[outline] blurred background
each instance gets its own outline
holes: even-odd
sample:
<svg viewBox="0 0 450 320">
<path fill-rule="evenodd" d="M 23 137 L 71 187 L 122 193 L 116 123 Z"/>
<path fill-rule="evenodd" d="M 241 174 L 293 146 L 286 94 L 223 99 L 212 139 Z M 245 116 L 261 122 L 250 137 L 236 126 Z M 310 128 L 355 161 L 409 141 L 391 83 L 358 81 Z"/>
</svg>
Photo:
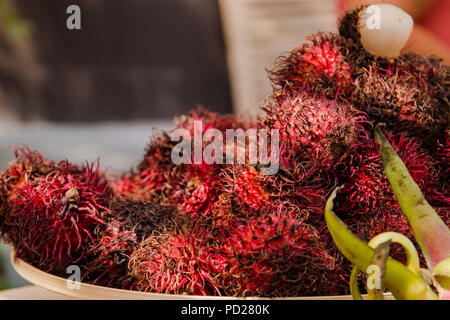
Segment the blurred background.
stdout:
<svg viewBox="0 0 450 320">
<path fill-rule="evenodd" d="M 272 90 L 267 74 L 277 57 L 290 51 L 308 35 L 320 31 L 337 31 L 336 21 L 343 10 L 358 5 L 358 1 L 316 0 L 41 0 L 0 0 L 0 170 L 4 169 L 13 158 L 8 146 L 26 144 L 32 149 L 37 149 L 54 160 L 69 159 L 75 163 L 100 158 L 102 167 L 115 172 L 123 172 L 138 163 L 153 128 L 170 129 L 172 116 L 184 113 L 200 104 L 216 112 L 248 114 L 258 113 L 259 105 Z M 9 263 L 9 247 L 0 243 L 0 289 L 24 285 L 24 281 L 13 271 Z M 71 14 L 66 13 L 69 5 L 78 5 L 81 11 L 81 29 L 69 30 L 66 23 Z M 408 6 L 419 1 L 396 1 Z"/>
</svg>

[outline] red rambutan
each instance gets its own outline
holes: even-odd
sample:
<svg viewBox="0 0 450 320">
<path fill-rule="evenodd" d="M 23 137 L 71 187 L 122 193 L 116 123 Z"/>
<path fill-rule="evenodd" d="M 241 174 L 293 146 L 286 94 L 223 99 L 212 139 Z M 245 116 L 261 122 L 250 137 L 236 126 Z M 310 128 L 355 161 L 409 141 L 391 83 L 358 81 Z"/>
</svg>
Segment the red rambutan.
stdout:
<svg viewBox="0 0 450 320">
<path fill-rule="evenodd" d="M 337 103 L 335 101 L 322 98 L 313 98 L 306 95 L 298 95 L 291 97 L 282 93 L 274 96 L 275 102 L 264 107 L 267 114 L 260 126 L 279 131 L 280 141 L 280 153 L 282 157 L 298 160 L 298 156 L 311 160 L 314 167 L 326 170 L 331 170 L 344 161 L 351 151 L 353 146 L 361 136 L 367 136 L 362 124 L 366 122 L 365 116 L 354 112 L 351 107 Z"/>
<path fill-rule="evenodd" d="M 320 237 L 314 227 L 308 225 L 298 221 L 288 215 L 274 213 L 243 220 L 236 220 L 223 235 L 224 244 L 217 248 L 217 255 L 227 259 L 227 263 L 220 263 L 218 270 L 218 278 L 227 295 L 238 296 L 299 296 L 313 294 L 326 294 L 330 288 L 328 274 L 333 272 L 337 266 L 335 260 L 320 243 Z M 332 285 L 338 287 L 339 282 Z"/>
<path fill-rule="evenodd" d="M 402 64 L 399 60 L 396 64 L 390 64 L 385 67 L 374 62 L 362 70 L 356 80 L 356 88 L 352 100 L 353 104 L 370 116 L 370 120 L 374 123 L 383 122 L 398 132 L 406 131 L 412 136 L 421 138 L 428 146 L 437 139 L 442 138 L 442 133 L 448 125 L 449 113 L 447 103 L 447 111 L 441 111 L 441 106 L 435 96 L 435 91 L 428 78 L 417 72 L 412 71 L 409 65 Z"/>
<path fill-rule="evenodd" d="M 50 270 L 57 266 L 62 266 L 79 261 L 83 256 L 89 243 L 94 242 L 94 230 L 97 225 L 103 224 L 102 215 L 109 211 L 106 207 L 110 196 L 107 182 L 104 175 L 94 163 L 79 168 L 66 161 L 62 161 L 49 173 L 28 182 L 16 190 L 16 197 L 8 202 L 10 210 L 6 223 L 10 227 L 5 237 L 15 248 L 16 256 L 43 268 Z"/>
<path fill-rule="evenodd" d="M 180 213 L 189 215 L 192 218 L 200 216 L 207 216 L 213 208 L 214 203 L 217 199 L 219 187 L 219 167 L 214 165 L 200 164 L 190 164 L 186 165 L 179 165 L 172 170 L 168 179 L 169 183 L 164 191 L 168 197 L 168 202 L 174 205 L 178 209 Z"/>
<path fill-rule="evenodd" d="M 286 57 L 279 58 L 276 69 L 271 72 L 271 80 L 278 86 L 287 90 L 293 90 L 298 93 L 305 90 L 311 93 L 320 93 L 328 98 L 333 99 L 340 90 L 346 90 L 352 83 L 352 73 L 350 64 L 346 61 L 345 54 L 345 43 L 344 39 L 334 34 L 319 33 L 319 34 L 309 37 L 295 49 Z"/>
<path fill-rule="evenodd" d="M 26 146 L 22 148 L 12 147 L 16 159 L 10 163 L 6 169 L 2 173 L 0 177 L 0 193 L 6 198 L 15 196 L 15 191 L 29 181 L 35 178 L 43 176 L 54 170 L 55 164 L 52 160 L 44 158 L 42 154 L 37 151 L 32 151 Z"/>
<path fill-rule="evenodd" d="M 307 219 L 311 222 L 321 219 L 326 194 L 332 189 L 332 185 L 324 181 L 319 174 L 315 174 L 298 162 L 291 168 L 280 168 L 276 175 L 262 175 L 256 167 L 248 165 L 239 165 L 231 166 L 222 171 L 222 189 L 218 199 L 215 203 L 213 213 L 214 223 L 225 224 L 236 218 L 249 218 L 272 212 L 284 215 L 289 215 L 301 220 Z"/>
<path fill-rule="evenodd" d="M 154 134 L 147 148 L 144 158 L 139 165 L 136 172 L 131 172 L 122 176 L 120 179 L 113 181 L 112 188 L 117 196 L 130 200 L 143 201 L 151 201 L 160 202 L 161 194 L 162 190 L 167 183 L 167 173 L 175 166 L 171 160 L 171 155 L 172 149 L 176 143 L 171 140 L 169 134 L 163 132 L 159 134 Z"/>
<path fill-rule="evenodd" d="M 192 159 L 192 164 L 173 164 L 172 159 L 172 149 L 179 141 L 171 141 L 170 133 L 162 133 L 151 140 L 144 159 L 139 166 L 137 172 L 123 177 L 115 182 L 113 188 L 116 194 L 129 199 L 140 200 L 151 200 L 161 205 L 176 207 L 181 213 L 190 215 L 191 217 L 208 215 L 211 211 L 214 203 L 217 199 L 221 166 L 214 164 L 206 164 L 204 159 L 200 164 L 194 161 L 194 154 L 190 155 Z M 232 115 L 219 115 L 213 112 L 201 108 L 176 119 L 176 129 L 186 129 L 191 135 L 190 140 L 194 140 L 194 121 L 201 121 L 202 129 L 201 134 L 210 129 L 218 129 L 224 133 L 228 129 L 240 128 L 245 129 L 252 125 Z M 210 142 L 202 141 L 203 147 Z"/>
<path fill-rule="evenodd" d="M 221 295 L 215 278 L 211 274 L 219 260 L 213 258 L 211 249 L 208 244 L 212 239 L 207 228 L 189 225 L 183 222 L 172 231 L 163 231 L 154 234 L 146 239 L 131 256 L 129 264 L 130 273 L 133 283 L 133 288 L 142 291 L 158 293 L 204 295 Z"/>
<path fill-rule="evenodd" d="M 401 212 L 385 174 L 383 164 L 379 154 L 379 145 L 372 140 L 368 140 L 354 151 L 352 166 L 341 172 L 339 176 L 341 183 L 345 183 L 345 187 L 341 194 L 344 201 L 339 205 L 341 213 L 352 216 L 353 226 L 362 238 L 368 240 L 380 232 L 393 231 L 409 234 L 410 230 L 407 220 Z M 388 139 L 403 160 L 411 175 L 430 203 L 435 206 L 442 207 L 449 206 L 450 199 L 446 197 L 440 187 L 432 158 L 421 147 L 417 140 L 408 138 L 401 134 L 395 135 L 389 134 Z"/>
<path fill-rule="evenodd" d="M 114 220 L 107 224 L 106 228 L 102 233 L 97 243 L 89 249 L 90 252 L 87 260 L 83 265 L 83 282 L 88 282 L 97 285 L 122 288 L 128 288 L 131 286 L 127 272 L 128 257 L 134 251 L 137 246 L 137 238 L 134 231 L 125 229 L 122 223 L 118 220 Z"/>
<path fill-rule="evenodd" d="M 204 108 L 200 107 L 195 110 L 190 111 L 189 114 L 181 116 L 175 118 L 176 128 L 179 129 L 185 129 L 189 131 L 193 137 L 194 131 L 194 121 L 200 121 L 202 124 L 202 129 L 201 133 L 203 134 L 209 129 L 217 129 L 224 133 L 228 129 L 235 129 L 240 128 L 245 129 L 250 128 L 254 126 L 253 120 L 244 120 L 244 119 L 231 114 L 222 115 L 208 110 Z"/>
<path fill-rule="evenodd" d="M 224 171 L 224 177 L 223 179 L 227 181 L 224 188 L 226 188 L 226 193 L 232 193 L 235 197 L 236 204 L 243 210 L 252 211 L 256 211 L 265 206 L 270 199 L 270 193 L 263 188 L 265 177 L 252 166 L 240 166 L 238 165 Z"/>
<path fill-rule="evenodd" d="M 27 147 L 20 148 L 12 147 L 13 151 L 15 155 L 16 159 L 10 163 L 6 169 L 0 174 L 0 235 L 6 236 L 10 231 L 12 224 L 8 221 L 10 210 L 8 202 L 17 196 L 16 190 L 36 178 L 44 176 L 55 169 L 55 164 L 52 160 L 44 158 L 38 151 L 32 151 Z"/>
<path fill-rule="evenodd" d="M 83 280 L 94 284 L 122 288 L 129 288 L 131 284 L 128 273 L 128 262 L 130 256 L 138 246 L 140 242 L 147 238 L 156 230 L 169 227 L 171 222 L 171 212 L 149 202 L 139 202 L 119 200 L 114 200 L 110 206 L 110 217 L 107 218 L 106 225 L 97 226 L 98 240 L 88 250 L 88 255 L 83 261 Z"/>
</svg>

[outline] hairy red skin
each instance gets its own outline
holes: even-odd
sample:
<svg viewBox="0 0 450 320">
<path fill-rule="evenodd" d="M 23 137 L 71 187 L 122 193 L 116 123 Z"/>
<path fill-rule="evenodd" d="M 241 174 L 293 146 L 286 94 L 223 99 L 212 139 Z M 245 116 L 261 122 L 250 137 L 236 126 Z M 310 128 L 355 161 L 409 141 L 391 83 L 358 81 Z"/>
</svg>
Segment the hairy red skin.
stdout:
<svg viewBox="0 0 450 320">
<path fill-rule="evenodd" d="M 449 107 L 448 102 L 441 102 L 438 94 L 445 94 L 440 92 L 439 85 L 434 86 L 430 78 L 423 73 L 416 72 L 410 61 L 394 61 L 394 63 L 384 65 L 373 62 L 361 70 L 357 78 L 357 85 L 351 99 L 352 103 L 359 109 L 367 113 L 373 123 L 384 122 L 393 130 L 397 132 L 406 132 L 410 135 L 421 139 L 426 147 L 431 151 L 431 145 L 435 144 L 437 140 L 442 139 L 442 133 L 448 125 Z"/>
<path fill-rule="evenodd" d="M 168 180 L 167 176 L 168 172 L 173 169 L 174 165 L 171 160 L 171 151 L 175 143 L 170 141 L 170 135 L 164 132 L 159 134 L 155 134 L 152 138 L 147 148 L 145 156 L 137 168 L 136 172 L 132 170 L 129 174 L 125 174 L 112 182 L 112 188 L 116 196 L 121 197 L 125 199 L 139 201 L 154 201 L 158 202 L 161 193 Z"/>
<path fill-rule="evenodd" d="M 256 211 L 261 208 L 269 206 L 270 193 L 266 191 L 264 187 L 266 179 L 253 166 L 237 165 L 223 172 L 224 177 L 222 178 L 226 181 L 224 188 L 226 193 L 234 194 L 236 203 L 242 210 L 249 211 Z"/>
<path fill-rule="evenodd" d="M 369 240 L 378 233 L 388 231 L 395 231 L 407 234 L 411 234 L 407 220 L 401 212 L 389 183 L 385 175 L 382 161 L 379 154 L 379 145 L 373 140 L 369 140 L 358 148 L 358 152 L 354 154 L 352 167 L 342 172 L 340 176 L 341 181 L 346 183 L 340 197 L 339 211 L 348 216 L 352 216 L 349 222 L 352 226 L 365 240 Z M 450 198 L 447 190 L 441 190 L 438 178 L 438 173 L 434 168 L 434 161 L 420 145 L 417 140 L 409 138 L 401 134 L 396 135 L 388 134 L 388 139 L 404 162 L 414 180 L 419 186 L 428 201 L 440 212 L 442 217 L 449 223 L 448 214 L 448 209 L 450 205 Z"/>
<path fill-rule="evenodd" d="M 133 230 L 127 230 L 125 226 L 118 220 L 114 220 L 107 224 L 106 229 L 102 234 L 99 241 L 88 250 L 91 251 L 90 260 L 85 263 L 83 273 L 83 282 L 88 282 L 97 285 L 127 289 L 131 287 L 130 279 L 127 273 L 128 256 L 137 248 L 137 236 Z"/>
<path fill-rule="evenodd" d="M 247 129 L 255 126 L 253 119 L 245 120 L 241 118 L 231 114 L 223 115 L 210 111 L 204 108 L 200 107 L 195 110 L 190 111 L 188 115 L 180 116 L 175 119 L 176 128 L 180 129 L 187 129 L 193 136 L 194 132 L 194 121 L 202 121 L 202 134 L 206 132 L 209 129 L 217 129 L 224 132 L 228 129 L 239 129 L 237 128 Z"/>
<path fill-rule="evenodd" d="M 178 208 L 180 213 L 189 215 L 192 218 L 209 215 L 213 208 L 214 203 L 217 199 L 220 181 L 218 167 L 214 165 L 200 164 L 198 165 L 192 164 L 190 165 L 180 165 L 172 171 L 168 180 L 170 187 L 167 188 L 167 193 L 169 196 L 168 201 L 173 204 Z"/>
<path fill-rule="evenodd" d="M 221 292 L 211 271 L 219 265 L 219 258 L 214 259 L 209 243 L 212 239 L 207 228 L 188 226 L 184 225 L 173 231 L 161 232 L 148 237 L 131 256 L 129 265 L 130 273 L 133 283 L 132 288 L 141 291 L 158 293 L 204 295 L 220 295 Z"/>
<path fill-rule="evenodd" d="M 97 227 L 98 239 L 88 250 L 86 258 L 82 262 L 83 281 L 98 285 L 127 289 L 131 287 L 131 283 L 128 271 L 128 264 L 130 256 L 143 240 L 150 236 L 154 231 L 162 228 L 166 228 L 170 225 L 172 213 L 150 202 L 143 202 L 127 201 L 114 199 L 109 207 L 111 212 L 106 220 L 106 225 L 101 225 Z"/>
<path fill-rule="evenodd" d="M 16 243 L 20 254 L 38 266 L 56 267 L 83 257 L 89 282 L 152 292 L 202 295 L 271 296 L 336 295 L 346 293 L 350 266 L 342 260 L 325 226 L 323 212 L 327 197 L 336 186 L 344 184 L 345 188 L 339 195 L 336 210 L 347 225 L 366 240 L 381 232 L 396 231 L 411 235 L 406 219 L 401 213 L 384 173 L 377 145 L 373 139 L 373 124 L 383 122 L 398 135 L 389 135 L 389 139 L 430 203 L 450 225 L 449 166 L 449 68 L 436 59 L 407 54 L 390 60 L 372 56 L 361 46 L 357 30 L 358 9 L 346 15 L 339 26 L 340 35 L 321 33 L 311 37 L 279 61 L 271 76 L 276 89 L 264 107 L 267 115 L 256 124 L 231 115 L 224 116 L 202 109 L 176 119 L 176 128 L 193 133 L 194 121 L 202 121 L 202 133 L 209 129 L 277 129 L 280 133 L 279 171 L 273 176 L 260 175 L 260 163 L 248 165 L 187 164 L 175 165 L 171 160 L 171 152 L 177 142 L 171 141 L 170 132 L 155 135 L 148 146 L 143 160 L 137 168 L 114 182 L 112 189 L 121 203 L 118 209 L 113 202 L 104 202 L 106 192 L 85 181 L 76 166 L 64 171 L 57 165 L 28 150 L 2 176 L 0 183 L 0 230 Z M 154 224 L 145 208 L 145 201 L 169 208 L 174 218 Z M 106 220 L 103 215 L 108 203 L 110 211 Z M 401 256 L 401 251 L 394 249 L 393 256 Z"/>
<path fill-rule="evenodd" d="M 314 228 L 287 215 L 273 213 L 243 220 L 236 220 L 222 237 L 226 243 L 217 248 L 217 255 L 228 259 L 227 263 L 218 265 L 217 274 L 219 280 L 227 295 L 236 296 L 295 296 L 313 294 L 327 294 L 327 280 L 326 274 L 333 273 L 336 267 L 336 261 L 320 243 L 320 237 Z M 346 282 L 341 282 L 343 287 Z"/>
<path fill-rule="evenodd" d="M 285 57 L 278 58 L 276 69 L 271 72 L 271 80 L 279 87 L 299 93 L 305 91 L 312 93 L 319 93 L 333 99 L 341 91 L 349 91 L 353 83 L 352 70 L 351 66 L 345 56 L 347 46 L 345 39 L 337 35 L 329 33 L 320 33 L 309 37 Z"/>
<path fill-rule="evenodd" d="M 223 166 L 215 164 L 206 164 L 204 158 L 202 163 L 182 164 L 175 165 L 171 160 L 171 153 L 173 148 L 178 142 L 171 141 L 169 133 L 164 133 L 154 136 L 148 147 L 145 158 L 138 167 L 137 172 L 126 175 L 114 182 L 113 187 L 115 194 L 126 199 L 141 201 L 151 200 L 161 205 L 170 206 L 178 210 L 180 214 L 187 215 L 195 219 L 209 215 L 218 197 L 220 186 L 220 172 Z M 200 108 L 176 119 L 176 129 L 187 129 L 193 138 L 194 130 L 194 121 L 202 121 L 202 134 L 207 130 L 213 128 L 220 130 L 225 134 L 225 130 L 240 128 L 245 130 L 254 124 L 250 121 L 245 121 L 233 115 L 222 115 Z M 210 143 L 204 141 L 203 146 Z"/>
<path fill-rule="evenodd" d="M 14 197 L 17 189 L 24 185 L 30 180 L 47 174 L 55 168 L 55 164 L 52 160 L 44 158 L 42 154 L 37 151 L 31 151 L 27 146 L 20 148 L 16 147 L 12 147 L 16 159 L 10 163 L 6 169 L 1 173 L 0 180 L 0 192 L 5 198 Z"/>
<path fill-rule="evenodd" d="M 323 207 L 326 200 L 326 194 L 333 189 L 333 185 L 322 179 L 318 172 L 312 171 L 299 162 L 290 168 L 281 168 L 276 175 L 262 175 L 256 167 L 248 165 L 238 165 L 232 166 L 222 171 L 222 191 L 214 205 L 212 218 L 214 223 L 220 225 L 226 225 L 237 218 L 249 218 L 272 212 L 290 216 L 313 223 L 322 221 Z"/>
<path fill-rule="evenodd" d="M 355 112 L 351 107 L 337 103 L 335 101 L 317 97 L 315 98 L 302 94 L 291 96 L 281 91 L 274 94 L 274 103 L 268 104 L 263 108 L 267 114 L 262 121 L 261 127 L 279 130 L 282 160 L 291 159 L 298 161 L 298 155 L 311 161 L 313 167 L 331 171 L 338 165 L 343 162 L 359 139 L 359 137 L 368 135 L 363 126 L 367 121 L 364 114 Z"/>
<path fill-rule="evenodd" d="M 103 223 L 102 214 L 108 212 L 107 205 L 109 194 L 108 184 L 103 174 L 99 171 L 98 163 L 87 164 L 79 168 L 66 161 L 57 164 L 53 171 L 44 176 L 31 180 L 16 190 L 16 196 L 9 201 L 10 213 L 5 223 L 11 227 L 5 236 L 7 241 L 15 247 L 16 256 L 34 264 L 39 267 L 49 270 L 79 261 L 83 256 L 88 245 L 94 241 L 94 230 L 96 226 Z"/>
<path fill-rule="evenodd" d="M 20 188 L 30 181 L 43 176 L 54 170 L 55 164 L 52 160 L 44 158 L 42 154 L 37 151 L 31 151 L 27 146 L 20 148 L 16 147 L 12 147 L 16 159 L 10 163 L 6 169 L 0 174 L 0 235 L 7 236 L 11 228 L 11 224 L 6 222 L 8 221 L 10 210 L 8 202 L 16 198 L 17 194 L 16 190 Z"/>
</svg>

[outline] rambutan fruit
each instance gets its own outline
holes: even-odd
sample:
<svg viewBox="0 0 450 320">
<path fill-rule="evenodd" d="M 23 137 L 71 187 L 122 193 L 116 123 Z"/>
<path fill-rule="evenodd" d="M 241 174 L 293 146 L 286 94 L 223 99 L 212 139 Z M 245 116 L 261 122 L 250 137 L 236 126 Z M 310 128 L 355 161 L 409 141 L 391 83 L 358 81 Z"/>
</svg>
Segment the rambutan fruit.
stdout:
<svg viewBox="0 0 450 320">
<path fill-rule="evenodd" d="M 378 233 L 388 231 L 394 231 L 408 234 L 410 230 L 406 219 L 401 212 L 385 174 L 382 161 L 379 155 L 379 146 L 373 140 L 369 140 L 354 151 L 352 166 L 342 171 L 339 175 L 340 183 L 345 183 L 345 187 L 341 194 L 344 201 L 339 204 L 339 211 L 343 214 L 353 216 L 351 225 L 356 228 L 356 232 L 365 240 L 369 240 Z M 416 139 L 411 139 L 401 134 L 396 135 L 388 134 L 388 139 L 405 164 L 414 180 L 432 205 L 438 207 L 449 207 L 449 198 L 445 196 L 438 181 L 437 173 L 434 168 L 434 161 L 420 145 Z"/>
<path fill-rule="evenodd" d="M 325 96 L 330 99 L 334 99 L 336 95 L 339 91 L 346 91 L 353 83 L 351 66 L 346 60 L 346 46 L 345 39 L 335 34 L 329 33 L 321 33 L 309 37 L 303 42 L 286 57 L 280 57 L 277 62 L 277 68 L 271 72 L 270 78 L 274 84 L 286 90 L 292 90 L 299 93 L 305 91 L 312 93 L 317 93 Z"/>
<path fill-rule="evenodd" d="M 368 6 L 362 6 L 346 14 L 339 24 L 340 35 L 347 40 L 348 45 L 345 57 L 352 67 L 354 78 L 353 92 L 346 97 L 356 108 L 368 114 L 369 118 L 374 125 L 382 121 L 397 132 L 408 132 L 410 136 L 423 140 L 422 145 L 429 150 L 433 150 L 436 141 L 443 142 L 445 129 L 449 126 L 450 112 L 450 92 L 448 84 L 450 80 L 450 67 L 445 65 L 442 60 L 434 57 L 422 57 L 413 53 L 404 54 L 388 58 L 371 54 L 365 50 L 361 41 L 360 29 L 364 27 L 360 20 L 362 13 Z M 398 9 L 384 4 L 378 9 L 391 11 L 383 14 L 399 17 L 405 13 L 393 12 Z M 383 37 L 374 33 L 374 37 Z"/>
<path fill-rule="evenodd" d="M 238 128 L 247 129 L 255 126 L 253 119 L 247 119 L 241 118 L 231 114 L 227 114 L 223 115 L 213 112 L 202 107 L 190 111 L 187 115 L 183 115 L 175 118 L 176 129 L 185 129 L 189 131 L 193 138 L 194 132 L 194 121 L 200 121 L 202 124 L 202 129 L 201 133 L 203 134 L 209 129 L 217 129 L 225 133 L 227 129 L 236 129 Z"/>
<path fill-rule="evenodd" d="M 55 163 L 51 160 L 45 158 L 42 154 L 37 151 L 31 151 L 29 147 L 25 146 L 21 148 L 17 147 L 12 147 L 15 158 L 0 175 L 0 236 L 5 237 L 7 242 L 8 235 L 14 225 L 10 220 L 9 222 L 10 214 L 9 201 L 11 201 L 17 197 L 17 193 L 16 190 L 33 180 L 39 177 L 44 176 L 55 169 Z"/>
<path fill-rule="evenodd" d="M 30 180 L 25 184 L 15 190 L 16 196 L 8 202 L 10 211 L 6 223 L 10 227 L 5 235 L 5 240 L 14 246 L 16 257 L 26 260 L 36 266 L 49 270 L 79 261 L 83 256 L 88 245 L 94 241 L 94 230 L 97 225 L 104 223 L 103 216 L 108 211 L 107 206 L 110 195 L 107 181 L 103 173 L 99 171 L 98 163 L 86 164 L 80 168 L 66 161 L 62 161 L 50 172 L 43 176 Z"/>
<path fill-rule="evenodd" d="M 217 165 L 198 164 L 200 165 L 192 164 L 184 165 L 182 164 L 175 167 L 170 173 L 168 180 L 169 182 L 164 190 L 167 197 L 167 202 L 172 204 L 178 209 L 180 213 L 188 215 L 192 218 L 196 217 L 209 215 L 213 208 L 214 203 L 217 199 L 220 181 L 219 174 L 220 169 Z"/>
<path fill-rule="evenodd" d="M 54 170 L 55 164 L 52 160 L 44 158 L 42 154 L 37 151 L 31 151 L 27 146 L 20 148 L 16 147 L 12 147 L 16 159 L 10 163 L 6 169 L 0 174 L 0 198 L 5 205 L 10 198 L 14 198 L 16 195 L 15 191 L 33 179 L 47 175 L 50 172 Z"/>
<path fill-rule="evenodd" d="M 374 11 L 365 11 L 370 7 L 367 5 L 360 6 L 352 10 L 346 12 L 340 20 L 338 24 L 339 35 L 346 39 L 347 47 L 346 57 L 351 65 L 358 70 L 371 61 L 377 61 L 383 63 L 397 56 L 407 40 L 410 34 L 409 27 L 412 22 L 411 17 L 400 9 L 390 5 L 382 4 L 378 4 Z M 387 21 L 397 19 L 396 29 L 392 28 L 393 24 L 385 23 L 387 26 L 386 30 L 381 26 L 372 28 L 368 19 L 372 14 L 377 12 L 381 20 L 386 19 Z M 395 35 L 395 40 L 392 42 L 392 35 Z M 400 29 L 398 23 L 403 24 Z"/>
<path fill-rule="evenodd" d="M 221 173 L 221 183 L 222 187 L 217 200 L 214 204 L 212 213 L 213 223 L 217 225 L 226 225 L 228 222 L 236 217 L 241 217 L 254 215 L 265 210 L 268 210 L 273 207 L 271 202 L 272 194 L 266 188 L 266 176 L 263 176 L 254 166 L 248 165 L 234 165 L 223 169 Z"/>
<path fill-rule="evenodd" d="M 218 256 L 225 257 L 228 261 L 219 265 L 224 269 L 218 269 L 218 280 L 227 295 L 236 296 L 300 296 L 313 294 L 326 295 L 330 287 L 328 275 L 333 273 L 337 266 L 335 260 L 320 243 L 320 237 L 316 229 L 287 215 L 273 213 L 242 220 L 236 220 L 222 236 L 224 241 L 223 245 L 217 248 Z M 333 286 L 339 287 L 340 283 L 333 283 Z"/>
<path fill-rule="evenodd" d="M 218 177 L 222 166 L 215 164 L 207 164 L 204 158 L 199 164 L 195 160 L 192 153 L 192 163 L 175 164 L 172 160 L 172 150 L 179 141 L 171 141 L 170 133 L 163 133 L 159 135 L 154 136 L 147 149 L 144 159 L 138 167 L 136 173 L 125 175 L 114 183 L 114 188 L 116 195 L 135 200 L 151 200 L 161 205 L 165 205 L 177 208 L 181 212 L 193 216 L 199 215 L 203 216 L 208 214 L 217 198 L 218 190 Z M 245 129 L 252 125 L 251 121 L 245 121 L 232 115 L 220 115 L 202 108 L 176 119 L 176 129 L 186 129 L 193 144 L 194 134 L 202 134 L 209 129 L 217 129 L 225 133 L 227 129 L 234 129 L 238 128 Z M 194 121 L 201 122 L 202 132 L 194 133 Z M 202 141 L 202 148 L 210 142 Z"/>
<path fill-rule="evenodd" d="M 313 98 L 303 94 L 292 96 L 282 94 L 275 97 L 275 102 L 267 105 L 263 108 L 267 113 L 260 126 L 279 131 L 280 149 L 283 157 L 296 159 L 299 155 L 311 161 L 313 166 L 327 171 L 332 170 L 346 159 L 351 152 L 353 145 L 358 141 L 359 137 L 367 135 L 362 125 L 367 121 L 364 115 L 356 112 L 349 106 L 319 97 Z M 285 153 L 294 153 L 293 157 Z"/>
<path fill-rule="evenodd" d="M 213 256 L 208 242 L 214 241 L 208 229 L 200 225 L 178 220 L 174 229 L 155 233 L 140 244 L 131 256 L 129 264 L 130 275 L 133 282 L 132 288 L 141 291 L 172 294 L 213 295 L 220 295 L 220 290 L 217 285 L 216 280 L 212 275 L 212 270 L 214 270 L 219 260 Z"/>
<path fill-rule="evenodd" d="M 449 124 L 449 116 L 448 101 L 446 111 L 441 111 L 442 107 L 436 98 L 435 92 L 428 79 L 417 72 L 411 72 L 408 65 L 389 65 L 385 68 L 374 63 L 362 69 L 356 80 L 357 86 L 352 101 L 361 110 L 367 113 L 372 123 L 384 122 L 391 128 L 399 132 L 407 131 L 410 135 L 424 140 L 425 147 L 435 143 L 436 139 L 441 139 L 446 128 Z"/>
<path fill-rule="evenodd" d="M 13 224 L 9 221 L 10 209 L 8 204 L 10 200 L 15 198 L 17 194 L 16 190 L 35 178 L 43 176 L 47 174 L 54 169 L 55 164 L 51 159 L 45 159 L 38 151 L 32 151 L 26 146 L 22 148 L 12 147 L 16 159 L 10 163 L 6 169 L 0 174 L 0 237 L 8 238 L 7 233 L 8 235 Z"/>
<path fill-rule="evenodd" d="M 132 171 L 128 174 L 123 175 L 120 179 L 113 181 L 112 188 L 117 196 L 130 200 L 143 201 L 154 201 L 158 202 L 160 199 L 161 191 L 167 182 L 167 173 L 175 166 L 171 160 L 171 152 L 176 143 L 171 141 L 169 133 L 162 132 L 158 134 L 154 134 L 146 150 L 144 158 L 139 165 L 136 172 Z"/>
<path fill-rule="evenodd" d="M 125 289 L 130 287 L 130 281 L 127 272 L 128 257 L 134 251 L 137 246 L 137 236 L 133 230 L 127 230 L 119 220 L 114 220 L 106 225 L 106 229 L 102 233 L 95 245 L 88 250 L 86 262 L 82 261 L 83 270 L 82 277 L 83 282 L 87 282 L 98 285 L 121 288 Z"/>
<path fill-rule="evenodd" d="M 440 108 L 444 120 L 446 115 L 448 121 L 450 93 L 448 84 L 450 81 L 450 66 L 445 64 L 442 59 L 434 56 L 424 57 L 414 53 L 407 53 L 399 57 L 399 64 L 403 66 L 413 75 L 420 75 L 420 77 L 425 79 L 429 85 L 433 90 L 433 97 L 437 102 L 437 104 Z"/>
<path fill-rule="evenodd" d="M 115 199 L 110 206 L 110 212 L 109 216 L 106 220 L 106 225 L 101 225 L 97 227 L 98 239 L 87 251 L 87 257 L 82 261 L 83 269 L 83 280 L 94 284 L 113 287 L 124 288 L 129 288 L 131 284 L 128 273 L 128 262 L 130 256 L 142 241 L 148 237 L 156 230 L 169 227 L 171 222 L 171 212 L 149 202 L 140 202 L 121 200 Z"/>
<path fill-rule="evenodd" d="M 360 17 L 363 10 L 367 9 L 367 5 L 361 6 L 346 12 L 344 16 L 338 21 L 338 27 L 339 35 L 343 38 L 346 45 L 345 58 L 351 66 L 351 68 L 357 72 L 368 64 L 375 60 L 382 63 L 388 62 L 386 58 L 380 56 L 376 56 L 366 51 L 361 41 L 361 35 L 360 30 L 361 26 Z"/>
<path fill-rule="evenodd" d="M 164 226 L 166 228 L 170 227 L 172 223 L 173 212 L 164 207 L 159 206 L 151 202 L 141 202 L 117 200 L 110 205 L 111 214 L 110 221 L 119 221 L 125 229 L 133 231 L 136 235 L 137 241 L 140 242 L 146 238 L 154 231 Z"/>
<path fill-rule="evenodd" d="M 247 165 L 237 165 L 223 171 L 223 178 L 226 182 L 224 187 L 226 193 L 234 194 L 236 205 L 238 206 L 243 210 L 252 211 L 256 211 L 265 206 L 270 199 L 270 193 L 266 191 L 264 187 L 266 178 L 253 166 Z"/>
<path fill-rule="evenodd" d="M 202 215 L 206 215 L 211 211 L 213 204 L 217 198 L 218 178 L 220 168 L 216 165 L 200 164 L 173 164 L 170 159 L 157 152 L 153 153 L 149 152 L 137 173 L 130 176 L 125 175 L 120 179 L 115 181 L 114 186 L 115 194 L 126 199 L 141 201 L 152 201 L 160 205 L 177 209 L 181 213 L 193 216 L 198 214 Z"/>
<path fill-rule="evenodd" d="M 212 215 L 215 224 L 224 225 L 237 218 L 249 218 L 273 212 L 283 215 L 289 215 L 301 220 L 316 221 L 321 220 L 324 202 L 328 193 L 333 185 L 324 181 L 320 175 L 309 170 L 299 162 L 290 168 L 281 167 L 276 175 L 262 175 L 255 166 L 247 165 L 237 165 L 228 167 L 222 171 L 222 188 L 218 199 L 215 203 Z"/>
</svg>

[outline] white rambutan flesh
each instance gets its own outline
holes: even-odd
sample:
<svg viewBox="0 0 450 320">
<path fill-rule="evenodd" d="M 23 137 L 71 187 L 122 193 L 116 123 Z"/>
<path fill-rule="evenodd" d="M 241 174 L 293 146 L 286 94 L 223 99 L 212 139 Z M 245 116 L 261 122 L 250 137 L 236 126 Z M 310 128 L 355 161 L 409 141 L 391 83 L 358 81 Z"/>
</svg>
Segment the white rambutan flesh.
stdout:
<svg viewBox="0 0 450 320">
<path fill-rule="evenodd" d="M 398 56 L 401 50 L 406 44 L 412 32 L 414 23 L 412 17 L 407 13 L 401 9 L 391 4 L 379 4 L 369 6 L 361 11 L 358 28 L 359 30 L 361 42 L 366 51 L 374 55 L 383 57 L 392 58 Z"/>
</svg>

